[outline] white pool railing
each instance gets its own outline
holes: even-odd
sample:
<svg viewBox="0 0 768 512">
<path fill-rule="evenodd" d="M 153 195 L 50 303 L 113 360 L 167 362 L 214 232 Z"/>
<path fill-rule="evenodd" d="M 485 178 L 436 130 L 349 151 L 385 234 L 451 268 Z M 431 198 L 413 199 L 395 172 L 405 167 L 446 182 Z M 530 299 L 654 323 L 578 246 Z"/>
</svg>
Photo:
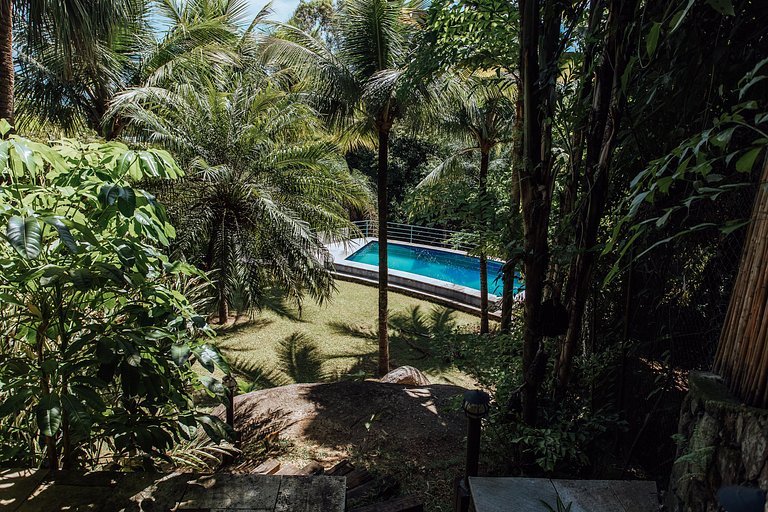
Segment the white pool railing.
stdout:
<svg viewBox="0 0 768 512">
<path fill-rule="evenodd" d="M 388 239 L 392 240 L 445 248 L 456 249 L 469 252 L 476 247 L 477 234 L 472 233 L 399 223 L 387 222 Z M 372 220 L 354 221 L 354 223 L 366 238 L 378 238 L 378 221 Z"/>
</svg>

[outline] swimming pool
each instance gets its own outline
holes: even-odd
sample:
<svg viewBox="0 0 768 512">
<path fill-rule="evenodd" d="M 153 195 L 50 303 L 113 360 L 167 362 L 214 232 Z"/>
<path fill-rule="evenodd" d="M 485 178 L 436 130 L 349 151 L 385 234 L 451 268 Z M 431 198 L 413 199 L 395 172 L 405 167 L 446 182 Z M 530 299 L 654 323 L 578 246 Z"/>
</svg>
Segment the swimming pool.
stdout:
<svg viewBox="0 0 768 512">
<path fill-rule="evenodd" d="M 388 261 L 390 269 L 411 273 L 467 287 L 476 290 L 480 290 L 479 258 L 457 253 L 422 247 L 388 243 Z M 501 296 L 503 288 L 502 273 L 502 263 L 494 260 L 488 260 L 488 292 L 494 295 Z M 378 266 L 378 242 L 374 241 L 369 243 L 346 258 L 346 260 Z M 514 286 L 514 294 L 518 293 L 523 286 L 516 275 Z"/>
</svg>

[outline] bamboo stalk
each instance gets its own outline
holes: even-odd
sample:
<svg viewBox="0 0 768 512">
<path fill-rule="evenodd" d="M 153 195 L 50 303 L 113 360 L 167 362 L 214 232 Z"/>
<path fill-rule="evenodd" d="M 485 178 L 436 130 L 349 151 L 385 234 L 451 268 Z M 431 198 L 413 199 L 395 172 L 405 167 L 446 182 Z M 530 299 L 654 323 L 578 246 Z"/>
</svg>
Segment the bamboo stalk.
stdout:
<svg viewBox="0 0 768 512">
<path fill-rule="evenodd" d="M 768 159 L 766 159 L 752 212 L 752 221 L 749 227 L 739 265 L 739 271 L 734 284 L 716 355 L 714 370 L 724 378 L 733 392 L 747 404 L 759 407 L 768 407 L 768 189 Z"/>
</svg>

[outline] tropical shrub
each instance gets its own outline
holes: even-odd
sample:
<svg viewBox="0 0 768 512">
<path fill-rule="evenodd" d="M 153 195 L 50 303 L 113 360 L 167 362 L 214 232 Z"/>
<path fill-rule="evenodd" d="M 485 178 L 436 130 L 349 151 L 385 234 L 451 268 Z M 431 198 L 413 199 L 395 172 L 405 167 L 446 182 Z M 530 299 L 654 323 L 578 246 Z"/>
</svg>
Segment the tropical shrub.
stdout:
<svg viewBox="0 0 768 512">
<path fill-rule="evenodd" d="M 195 413 L 190 395 L 204 386 L 221 395 L 223 387 L 211 377 L 199 381 L 190 365 L 195 360 L 212 372 L 215 365 L 227 373 L 227 365 L 208 341 L 213 332 L 180 290 L 180 285 L 199 273 L 191 265 L 169 259 L 163 252 L 175 234 L 162 205 L 151 195 L 131 184 L 144 178 L 175 179 L 182 173 L 168 153 L 160 150 L 135 151 L 120 143 L 83 143 L 67 139 L 48 145 L 8 134 L 10 126 L 1 120 L 4 140 L 0 140 L 0 301 L 0 458 L 3 464 L 36 465 L 45 459 L 50 468 L 94 467 L 104 455 L 120 460 L 130 457 L 164 457 L 164 452 L 182 438 L 191 438 L 200 423 L 214 440 L 226 434 L 225 424 L 211 416 Z"/>
</svg>

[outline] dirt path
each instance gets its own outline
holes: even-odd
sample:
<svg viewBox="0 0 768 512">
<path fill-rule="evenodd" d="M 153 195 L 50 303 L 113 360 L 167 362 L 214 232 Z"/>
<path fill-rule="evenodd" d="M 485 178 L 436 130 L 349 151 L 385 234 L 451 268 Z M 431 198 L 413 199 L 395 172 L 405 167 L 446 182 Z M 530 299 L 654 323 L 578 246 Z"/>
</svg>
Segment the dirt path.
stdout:
<svg viewBox="0 0 768 512">
<path fill-rule="evenodd" d="M 246 454 L 257 447 L 252 443 L 264 443 L 265 431 L 268 437 L 291 441 L 291 448 L 281 457 L 284 461 L 300 465 L 315 460 L 327 467 L 346 457 L 372 471 L 398 478 L 404 492 L 419 494 L 427 503 L 429 510 L 448 510 L 453 479 L 462 473 L 464 451 L 465 419 L 459 408 L 463 388 L 446 385 L 432 385 L 420 388 L 366 381 L 322 384 L 299 384 L 262 390 L 238 396 L 235 402 L 237 427 L 243 434 L 243 447 Z M 249 468 L 247 463 L 240 468 L 246 472 Z"/>
</svg>

